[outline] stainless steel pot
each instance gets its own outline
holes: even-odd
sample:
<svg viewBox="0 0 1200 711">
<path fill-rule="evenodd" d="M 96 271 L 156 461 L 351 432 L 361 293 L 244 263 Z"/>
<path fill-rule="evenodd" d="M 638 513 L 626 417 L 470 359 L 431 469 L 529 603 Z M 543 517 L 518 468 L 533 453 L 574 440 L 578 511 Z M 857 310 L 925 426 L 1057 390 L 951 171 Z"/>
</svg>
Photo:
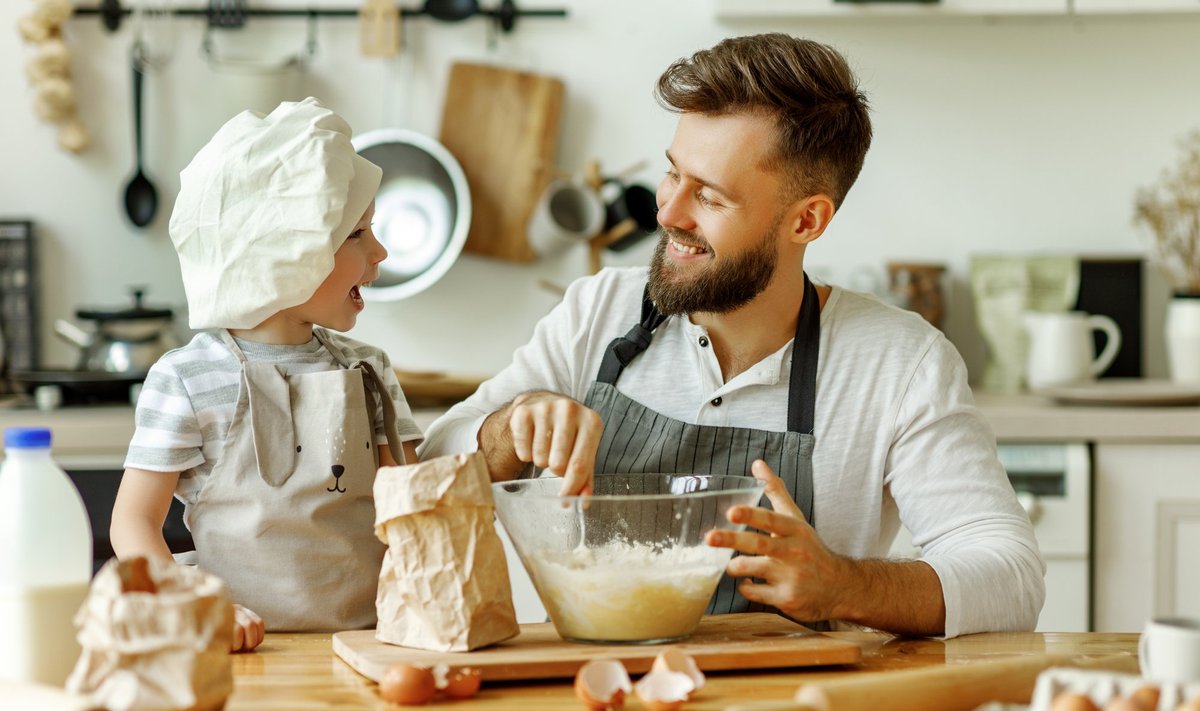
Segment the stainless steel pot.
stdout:
<svg viewBox="0 0 1200 711">
<path fill-rule="evenodd" d="M 170 309 L 144 307 L 142 302 L 144 290 L 133 289 L 134 305 L 130 308 L 110 311 L 85 309 L 76 311 L 76 318 L 94 322 L 91 332 L 61 318 L 55 321 L 55 331 L 62 338 L 80 349 L 78 369 L 84 371 L 119 373 L 146 372 L 165 352 L 180 345 L 172 329 L 173 313 Z"/>
</svg>

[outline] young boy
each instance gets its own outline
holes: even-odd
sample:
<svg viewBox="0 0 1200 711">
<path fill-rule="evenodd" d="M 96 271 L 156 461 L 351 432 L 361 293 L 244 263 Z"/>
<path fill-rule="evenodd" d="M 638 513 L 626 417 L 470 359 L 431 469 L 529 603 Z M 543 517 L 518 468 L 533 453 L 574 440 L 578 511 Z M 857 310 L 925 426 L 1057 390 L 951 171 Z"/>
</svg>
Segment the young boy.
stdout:
<svg viewBox="0 0 1200 711">
<path fill-rule="evenodd" d="M 265 630 L 323 630 L 369 628 L 375 624 L 374 592 L 385 547 L 374 537 L 372 484 L 378 467 L 416 461 L 415 446 L 421 437 L 387 357 L 382 350 L 331 332 L 351 329 L 364 305 L 360 289 L 374 279 L 387 253 L 370 228 L 381 170 L 354 152 L 347 123 L 311 98 L 297 103 L 285 102 L 265 117 L 246 111 L 227 122 L 181 174 L 181 187 L 170 222 L 170 234 L 179 256 L 192 329 L 217 329 L 198 334 L 188 345 L 165 354 L 149 371 L 136 408 L 136 426 L 112 517 L 111 538 L 117 556 L 171 556 L 160 531 L 173 495 L 185 502 L 185 520 L 195 540 L 198 565 L 224 578 L 237 607 L 234 649 L 254 649 Z"/>
</svg>

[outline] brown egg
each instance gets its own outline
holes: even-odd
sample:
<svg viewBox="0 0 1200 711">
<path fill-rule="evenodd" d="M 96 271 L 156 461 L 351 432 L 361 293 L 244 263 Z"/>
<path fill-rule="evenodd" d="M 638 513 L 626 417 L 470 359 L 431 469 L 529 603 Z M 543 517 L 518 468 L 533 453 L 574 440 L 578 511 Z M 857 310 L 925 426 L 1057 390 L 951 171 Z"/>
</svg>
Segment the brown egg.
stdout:
<svg viewBox="0 0 1200 711">
<path fill-rule="evenodd" d="M 1148 685 L 1139 688 L 1132 693 L 1129 698 L 1136 703 L 1145 711 L 1155 711 L 1158 707 L 1160 696 L 1160 692 L 1159 687 Z"/>
<path fill-rule="evenodd" d="M 577 673 L 574 685 L 576 695 L 588 708 L 597 711 L 621 708 L 624 704 L 626 694 L 632 690 L 631 681 L 623 664 L 618 660 L 592 660 L 583 665 Z"/>
<path fill-rule="evenodd" d="M 388 668 L 379 684 L 382 697 L 389 702 L 402 705 L 418 705 L 426 703 L 432 699 L 436 692 L 435 677 L 429 669 L 400 662 Z"/>
<path fill-rule="evenodd" d="M 1147 711 L 1140 703 L 1131 697 L 1117 697 L 1106 706 L 1104 711 Z"/>
<path fill-rule="evenodd" d="M 1099 711 L 1099 709 L 1086 694 L 1075 693 L 1060 693 L 1054 697 L 1049 711 Z"/>
<path fill-rule="evenodd" d="M 482 671 L 477 668 L 464 667 L 452 671 L 448 674 L 443 691 L 448 697 L 456 699 L 468 698 L 474 696 L 480 688 L 482 681 Z"/>
</svg>

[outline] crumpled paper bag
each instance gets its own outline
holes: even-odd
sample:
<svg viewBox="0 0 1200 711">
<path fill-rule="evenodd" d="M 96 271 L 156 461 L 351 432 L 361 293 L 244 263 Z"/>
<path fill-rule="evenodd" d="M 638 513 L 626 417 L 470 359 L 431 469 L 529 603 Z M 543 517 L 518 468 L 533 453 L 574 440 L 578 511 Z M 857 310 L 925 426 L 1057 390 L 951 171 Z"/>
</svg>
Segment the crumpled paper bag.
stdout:
<svg viewBox="0 0 1200 711">
<path fill-rule="evenodd" d="M 88 696 L 91 702 L 112 711 L 163 710 L 209 711 L 223 708 L 233 688 L 230 652 L 234 616 L 224 581 L 195 567 L 177 565 L 172 561 L 138 558 L 126 561 L 110 560 L 95 576 L 88 596 L 74 619 L 83 651 L 65 687 L 71 692 Z"/>
<path fill-rule="evenodd" d="M 494 507 L 488 471 L 481 452 L 436 458 L 420 464 L 380 468 L 374 486 L 376 536 L 388 546 L 381 569 L 376 604 L 378 621 L 375 638 L 387 643 L 433 651 L 467 651 L 508 639 L 519 634 L 503 545 L 494 527 Z"/>
</svg>

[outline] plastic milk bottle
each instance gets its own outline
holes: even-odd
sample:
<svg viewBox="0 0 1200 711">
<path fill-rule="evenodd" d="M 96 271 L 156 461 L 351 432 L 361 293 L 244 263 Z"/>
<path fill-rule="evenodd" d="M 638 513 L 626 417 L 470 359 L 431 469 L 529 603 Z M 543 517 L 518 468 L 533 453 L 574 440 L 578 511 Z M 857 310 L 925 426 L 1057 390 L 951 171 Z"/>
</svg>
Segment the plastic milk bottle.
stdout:
<svg viewBox="0 0 1200 711">
<path fill-rule="evenodd" d="M 4 434 L 4 458 L 0 470 L 0 681 L 36 682 L 62 687 L 81 651 L 76 641 L 73 619 L 87 594 L 92 570 L 92 533 L 82 498 L 64 471 L 50 457 L 51 430 L 44 428 L 7 428 Z"/>
</svg>

